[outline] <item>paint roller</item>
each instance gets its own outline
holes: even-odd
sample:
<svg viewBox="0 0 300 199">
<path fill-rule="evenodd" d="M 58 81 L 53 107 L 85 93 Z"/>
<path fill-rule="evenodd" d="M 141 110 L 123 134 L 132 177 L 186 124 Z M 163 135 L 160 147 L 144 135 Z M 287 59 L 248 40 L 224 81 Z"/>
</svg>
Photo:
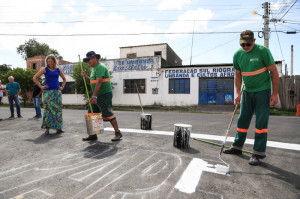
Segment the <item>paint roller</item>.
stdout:
<svg viewBox="0 0 300 199">
<path fill-rule="evenodd" d="M 227 138 L 229 134 L 229 133 L 233 120 L 235 114 L 239 104 L 237 103 L 236 103 L 231 119 L 227 129 L 225 135 L 224 141 L 222 142 L 221 149 L 219 154 L 219 158 L 221 161 L 222 162 L 226 165 L 227 165 L 227 167 L 222 165 L 216 165 L 216 171 L 219 172 L 226 172 L 226 174 L 229 174 L 230 173 L 229 164 L 225 162 L 225 161 L 221 159 L 221 155 L 223 151 Z M 244 88 L 244 84 L 241 89 L 240 93 L 242 96 L 242 94 Z"/>
</svg>

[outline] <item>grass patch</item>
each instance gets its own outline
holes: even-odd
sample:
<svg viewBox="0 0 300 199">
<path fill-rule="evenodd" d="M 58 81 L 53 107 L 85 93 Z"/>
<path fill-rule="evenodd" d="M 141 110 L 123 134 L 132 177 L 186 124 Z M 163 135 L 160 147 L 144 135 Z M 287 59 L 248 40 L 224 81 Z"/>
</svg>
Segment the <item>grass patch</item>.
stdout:
<svg viewBox="0 0 300 199">
<path fill-rule="evenodd" d="M 274 108 L 270 109 L 270 115 L 274 115 L 285 116 L 296 116 L 296 110 L 283 110 L 273 109 Z"/>
</svg>

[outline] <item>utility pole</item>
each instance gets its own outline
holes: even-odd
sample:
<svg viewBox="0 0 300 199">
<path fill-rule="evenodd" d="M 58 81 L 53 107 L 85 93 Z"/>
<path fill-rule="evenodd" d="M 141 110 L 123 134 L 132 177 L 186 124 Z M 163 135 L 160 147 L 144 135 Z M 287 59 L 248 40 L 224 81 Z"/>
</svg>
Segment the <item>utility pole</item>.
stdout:
<svg viewBox="0 0 300 199">
<path fill-rule="evenodd" d="M 291 45 L 291 76 L 295 75 L 293 73 L 293 45 Z"/>
<path fill-rule="evenodd" d="M 264 27 L 263 31 L 264 33 L 264 46 L 268 48 L 269 48 L 269 4 L 270 3 L 266 2 L 263 4 L 264 12 L 264 17 L 263 15 L 264 21 Z"/>
</svg>

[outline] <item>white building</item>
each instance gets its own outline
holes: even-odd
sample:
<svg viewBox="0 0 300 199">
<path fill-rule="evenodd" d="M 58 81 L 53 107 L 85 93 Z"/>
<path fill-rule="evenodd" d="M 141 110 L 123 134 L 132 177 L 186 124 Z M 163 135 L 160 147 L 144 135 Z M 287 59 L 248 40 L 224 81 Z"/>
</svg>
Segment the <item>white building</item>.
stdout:
<svg viewBox="0 0 300 199">
<path fill-rule="evenodd" d="M 234 103 L 235 90 L 234 87 L 234 69 L 232 63 L 222 64 L 194 65 L 182 65 L 182 61 L 176 53 L 172 50 L 168 44 L 164 43 L 158 44 L 136 46 L 120 47 L 120 58 L 106 60 L 101 62 L 106 65 L 109 71 L 113 71 L 111 79 L 113 87 L 113 105 L 122 106 L 139 105 L 138 90 L 140 94 L 142 103 L 145 106 L 159 105 L 166 106 L 196 106 L 200 104 L 223 105 L 229 105 Z M 84 104 L 82 95 L 76 94 L 63 94 L 63 104 Z M 69 74 L 72 73 L 72 66 L 68 65 L 62 65 L 61 67 L 66 75 L 69 83 L 74 81 Z M 282 75 L 281 62 L 276 62 L 280 76 Z"/>
</svg>

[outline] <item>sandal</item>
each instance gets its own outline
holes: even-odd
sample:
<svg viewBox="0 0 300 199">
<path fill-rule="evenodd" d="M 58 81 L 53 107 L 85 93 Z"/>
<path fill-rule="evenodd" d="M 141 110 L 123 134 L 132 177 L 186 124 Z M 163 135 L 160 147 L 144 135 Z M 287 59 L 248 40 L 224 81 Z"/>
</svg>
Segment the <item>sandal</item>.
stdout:
<svg viewBox="0 0 300 199">
<path fill-rule="evenodd" d="M 60 129 L 55 132 L 57 133 L 66 133 L 62 130 Z"/>
</svg>

